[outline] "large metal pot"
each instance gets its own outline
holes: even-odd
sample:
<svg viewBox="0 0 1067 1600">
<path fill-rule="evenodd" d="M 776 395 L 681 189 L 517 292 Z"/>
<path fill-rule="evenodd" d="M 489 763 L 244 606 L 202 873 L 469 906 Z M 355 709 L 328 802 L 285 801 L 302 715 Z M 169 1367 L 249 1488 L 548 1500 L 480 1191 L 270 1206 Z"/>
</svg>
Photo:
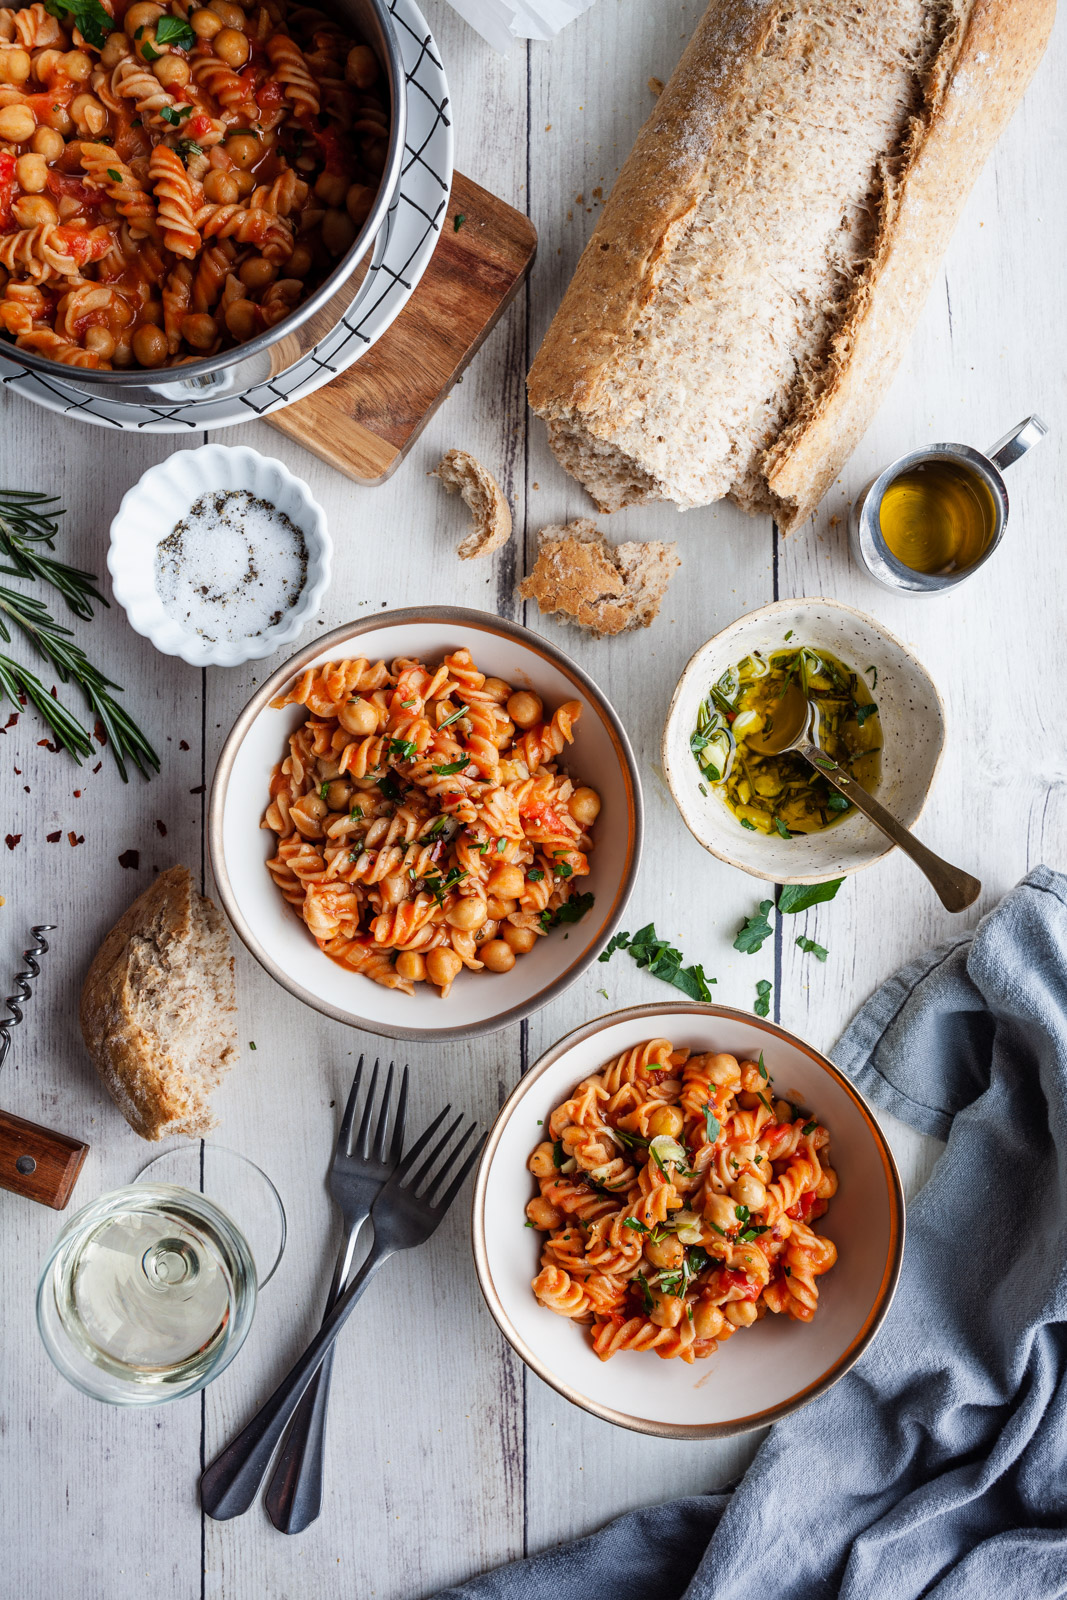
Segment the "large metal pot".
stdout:
<svg viewBox="0 0 1067 1600">
<path fill-rule="evenodd" d="M 287 318 L 249 340 L 217 355 L 152 372 L 141 368 L 106 371 L 66 366 L 0 339 L 0 353 L 24 367 L 71 385 L 109 392 L 112 398 L 132 403 L 157 403 L 163 397 L 188 404 L 200 398 L 214 401 L 227 391 L 247 389 L 285 370 L 299 360 L 334 327 L 354 301 L 364 279 L 372 248 L 399 186 L 406 130 L 407 104 L 404 66 L 387 0 L 325 0 L 321 7 L 373 48 L 385 72 L 390 94 L 391 116 L 388 152 L 375 204 L 355 242 L 330 275 Z"/>
</svg>

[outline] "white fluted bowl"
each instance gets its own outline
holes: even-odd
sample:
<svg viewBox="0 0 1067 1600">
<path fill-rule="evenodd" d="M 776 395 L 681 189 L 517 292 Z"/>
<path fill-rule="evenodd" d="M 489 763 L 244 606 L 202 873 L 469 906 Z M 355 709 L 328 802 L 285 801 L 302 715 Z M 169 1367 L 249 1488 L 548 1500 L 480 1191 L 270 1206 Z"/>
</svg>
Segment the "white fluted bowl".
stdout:
<svg viewBox="0 0 1067 1600">
<path fill-rule="evenodd" d="M 114 594 L 136 632 L 146 637 L 164 654 L 177 656 L 194 666 L 235 666 L 251 659 L 260 659 L 293 642 L 319 610 L 330 580 L 333 549 L 323 510 L 306 485 L 279 460 L 265 457 L 249 447 L 209 444 L 193 450 L 180 450 L 150 470 L 125 494 L 111 528 L 108 564 Z M 271 503 L 303 533 L 307 554 L 306 578 L 300 596 L 278 625 L 241 639 L 209 641 L 166 612 L 155 582 L 155 551 L 201 495 L 211 492 L 247 491 Z"/>
</svg>

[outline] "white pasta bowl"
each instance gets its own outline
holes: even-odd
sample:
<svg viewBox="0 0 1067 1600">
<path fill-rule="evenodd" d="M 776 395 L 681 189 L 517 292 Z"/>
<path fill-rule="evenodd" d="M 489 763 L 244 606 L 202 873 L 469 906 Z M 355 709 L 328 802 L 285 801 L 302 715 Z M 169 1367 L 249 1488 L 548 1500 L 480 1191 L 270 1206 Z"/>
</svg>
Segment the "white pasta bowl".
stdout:
<svg viewBox="0 0 1067 1600">
<path fill-rule="evenodd" d="M 945 714 L 938 690 L 924 667 L 906 646 L 872 617 L 826 598 L 803 598 L 771 603 L 743 616 L 702 645 L 686 665 L 672 699 L 663 734 L 662 755 L 665 777 L 684 821 L 699 843 L 714 856 L 755 876 L 778 883 L 816 883 L 854 873 L 885 857 L 895 846 L 855 809 L 829 829 L 788 839 L 745 829 L 707 779 L 689 747 L 701 704 L 721 675 L 751 653 L 808 645 L 831 652 L 859 673 L 875 668 L 875 690 L 884 743 L 876 797 L 908 828 L 915 827 L 933 787 L 945 744 Z"/>
<path fill-rule="evenodd" d="M 393 611 L 346 625 L 314 642 L 276 671 L 247 703 L 226 740 L 215 772 L 209 808 L 209 840 L 212 864 L 222 904 L 240 937 L 268 973 L 304 1003 L 343 1023 L 395 1039 L 454 1039 L 484 1035 L 518 1021 L 562 992 L 598 957 L 620 922 L 636 877 L 641 854 L 643 809 L 635 758 L 620 720 L 592 680 L 560 651 L 521 626 L 480 611 L 443 607 Z M 319 949 L 297 912 L 287 905 L 266 867 L 278 837 L 260 826 L 268 801 L 273 768 L 288 754 L 288 737 L 308 713 L 300 704 L 276 710 L 269 704 L 304 670 L 332 660 L 415 658 L 436 666 L 444 654 L 466 646 L 480 671 L 541 695 L 547 714 L 567 700 L 580 700 L 583 710 L 559 766 L 598 791 L 603 805 L 593 832 L 590 873 L 580 884 L 596 898 L 581 921 L 551 931 L 507 973 L 461 972 L 446 999 L 429 983 L 418 983 L 411 997 L 339 965 Z"/>
<path fill-rule="evenodd" d="M 773 1423 L 822 1394 L 849 1370 L 874 1338 L 890 1306 L 899 1276 L 905 1233 L 904 1198 L 892 1152 L 865 1099 L 825 1056 L 773 1023 L 722 1006 L 681 1003 L 628 1008 L 589 1023 L 561 1039 L 525 1074 L 496 1117 L 478 1169 L 473 1204 L 473 1243 L 477 1274 L 488 1308 L 511 1346 L 535 1373 L 570 1401 L 606 1421 L 646 1434 L 685 1439 L 723 1438 Z M 661 1359 L 653 1351 L 618 1353 L 603 1363 L 594 1352 L 587 1329 L 539 1305 L 531 1290 L 546 1235 L 526 1226 L 525 1206 L 538 1190 L 526 1164 L 552 1112 L 581 1082 L 619 1054 L 657 1036 L 696 1053 L 710 1050 L 756 1060 L 762 1051 L 776 1093 L 809 1110 L 830 1132 L 830 1160 L 839 1177 L 839 1190 L 815 1229 L 835 1241 L 837 1264 L 819 1280 L 819 1304 L 807 1325 L 784 1315 L 767 1315 L 701 1360 Z"/>
<path fill-rule="evenodd" d="M 260 659 L 293 642 L 319 610 L 330 579 L 333 548 L 324 512 L 306 484 L 277 459 L 265 457 L 251 448 L 210 444 L 191 450 L 180 450 L 147 471 L 125 495 L 111 527 L 108 564 L 114 594 L 135 630 L 146 637 L 164 654 L 178 656 L 192 666 L 234 666 L 250 659 Z M 243 490 L 271 503 L 302 531 L 307 553 L 306 578 L 299 597 L 276 625 L 242 639 L 210 641 L 167 612 L 155 583 L 156 549 L 203 494 Z"/>
</svg>

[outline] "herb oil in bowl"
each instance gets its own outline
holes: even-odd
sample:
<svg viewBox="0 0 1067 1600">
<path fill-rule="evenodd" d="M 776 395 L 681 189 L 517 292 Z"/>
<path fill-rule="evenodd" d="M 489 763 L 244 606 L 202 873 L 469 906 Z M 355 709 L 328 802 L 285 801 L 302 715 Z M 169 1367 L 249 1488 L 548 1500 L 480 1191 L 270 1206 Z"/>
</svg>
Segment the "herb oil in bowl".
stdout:
<svg viewBox="0 0 1067 1600">
<path fill-rule="evenodd" d="M 886 545 L 899 562 L 911 570 L 929 575 L 947 575 L 966 572 L 985 555 L 996 530 L 997 514 L 993 496 L 978 474 L 948 456 L 926 460 L 900 473 L 886 488 L 879 507 L 879 525 Z"/>
<path fill-rule="evenodd" d="M 875 791 L 880 774 L 882 732 L 872 683 L 829 652 L 801 645 L 764 655 L 756 650 L 722 675 L 701 705 L 689 745 L 704 775 L 745 829 L 786 837 L 828 829 L 855 809 L 795 751 L 771 756 L 758 751 L 752 743 L 773 730 L 775 716 L 797 686 L 819 708 L 820 746 L 870 793 Z"/>
</svg>

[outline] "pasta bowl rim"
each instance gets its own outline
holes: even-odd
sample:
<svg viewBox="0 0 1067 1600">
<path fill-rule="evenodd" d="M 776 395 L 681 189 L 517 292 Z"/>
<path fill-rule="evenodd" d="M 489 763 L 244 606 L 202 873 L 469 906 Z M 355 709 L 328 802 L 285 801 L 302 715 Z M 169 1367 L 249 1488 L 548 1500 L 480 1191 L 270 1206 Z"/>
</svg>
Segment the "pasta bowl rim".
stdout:
<svg viewBox="0 0 1067 1600">
<path fill-rule="evenodd" d="M 346 623 L 309 643 L 280 666 L 256 690 L 236 718 L 222 746 L 211 785 L 208 809 L 207 836 L 212 869 L 223 910 L 244 945 L 271 977 L 302 1003 L 340 1023 L 389 1039 L 422 1042 L 457 1041 L 485 1037 L 523 1020 L 563 993 L 596 961 L 622 920 L 640 868 L 644 833 L 644 807 L 638 766 L 625 727 L 610 701 L 584 670 L 548 640 L 517 623 L 477 609 L 448 606 L 419 606 L 389 610 Z M 379 1021 L 337 1005 L 293 979 L 265 949 L 241 909 L 228 873 L 223 842 L 223 823 L 228 786 L 236 756 L 251 727 L 269 707 L 269 702 L 310 662 L 335 650 L 367 634 L 386 628 L 421 624 L 439 624 L 496 633 L 541 657 L 565 675 L 591 706 L 596 706 L 609 735 L 627 791 L 628 843 L 613 903 L 596 936 L 583 952 L 534 994 L 500 1012 L 465 1024 L 449 1021 L 447 1000 L 441 1005 L 441 1027 L 407 1027 L 395 1021 Z M 288 914 L 288 908 L 278 895 L 278 915 Z M 353 973 L 362 983 L 373 981 Z M 279 740 L 279 760 L 284 750 Z"/>
<path fill-rule="evenodd" d="M 945 705 L 934 679 L 913 650 L 874 616 L 828 596 L 799 596 L 770 602 L 742 614 L 697 647 L 681 671 L 671 698 L 661 738 L 661 759 L 667 784 L 679 815 L 694 838 L 710 855 L 763 881 L 781 884 L 817 884 L 853 875 L 883 860 L 899 847 L 880 833 L 861 861 L 842 862 L 820 871 L 788 873 L 762 866 L 739 852 L 745 841 L 742 833 L 731 848 L 710 841 L 683 795 L 673 747 L 682 702 L 691 680 L 714 645 L 724 644 L 738 629 L 805 607 L 818 607 L 842 614 L 897 651 L 929 695 L 932 703 L 929 725 L 934 731 L 934 759 L 927 781 L 912 816 L 900 819 L 911 829 L 922 817 L 937 780 L 945 750 L 947 725 Z M 833 842 L 841 824 L 812 836 Z"/>
<path fill-rule="evenodd" d="M 121 605 L 133 630 L 149 640 L 160 653 L 183 660 L 193 667 L 232 667 L 263 658 L 294 641 L 317 614 L 332 577 L 333 546 L 324 509 L 311 492 L 309 485 L 277 457 L 267 456 L 248 445 L 230 445 L 212 441 L 189 450 L 176 450 L 146 470 L 123 496 L 110 528 L 107 564 L 115 600 Z M 199 485 L 186 510 L 202 495 L 214 491 L 226 493 L 248 491 L 253 475 L 267 468 L 275 470 L 284 486 L 297 494 L 307 518 L 298 525 L 306 543 L 307 565 L 305 584 L 283 623 L 237 641 L 217 640 L 208 649 L 191 630 L 183 629 L 180 643 L 165 642 L 165 634 L 173 620 L 160 607 L 155 615 L 129 585 L 128 549 L 145 545 L 143 528 L 154 525 L 157 501 L 153 493 L 156 483 L 165 484 L 176 463 L 189 466 Z M 165 511 L 163 523 L 174 517 L 171 530 L 185 512 Z"/>
<path fill-rule="evenodd" d="M 861 1091 L 828 1057 L 798 1035 L 774 1022 L 731 1006 L 697 1002 L 653 1002 L 609 1012 L 575 1028 L 554 1043 L 528 1068 L 503 1104 L 492 1125 L 476 1171 L 471 1218 L 472 1249 L 479 1286 L 489 1312 L 512 1349 L 537 1376 L 568 1401 L 604 1421 L 638 1433 L 661 1438 L 700 1440 L 734 1437 L 774 1423 L 804 1407 L 836 1384 L 857 1362 L 879 1332 L 893 1302 L 901 1273 L 906 1231 L 906 1207 L 903 1186 L 889 1140 Z M 599 1403 L 562 1379 L 536 1354 L 514 1326 L 494 1282 L 486 1239 L 485 1214 L 488 1179 L 504 1130 L 535 1084 L 569 1055 L 575 1046 L 617 1024 L 668 1016 L 672 1018 L 717 1018 L 740 1022 L 798 1049 L 836 1082 L 856 1106 L 870 1130 L 882 1162 L 891 1217 L 889 1254 L 874 1304 L 847 1349 L 817 1380 L 783 1402 L 736 1420 L 685 1425 L 638 1416 Z"/>
</svg>

